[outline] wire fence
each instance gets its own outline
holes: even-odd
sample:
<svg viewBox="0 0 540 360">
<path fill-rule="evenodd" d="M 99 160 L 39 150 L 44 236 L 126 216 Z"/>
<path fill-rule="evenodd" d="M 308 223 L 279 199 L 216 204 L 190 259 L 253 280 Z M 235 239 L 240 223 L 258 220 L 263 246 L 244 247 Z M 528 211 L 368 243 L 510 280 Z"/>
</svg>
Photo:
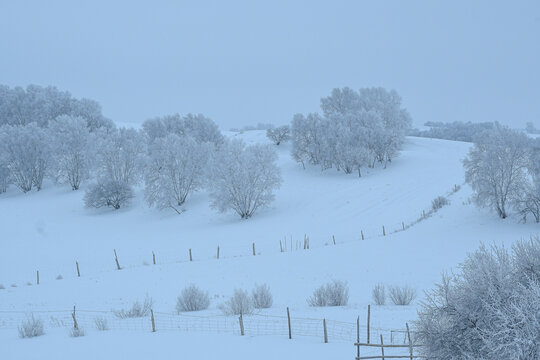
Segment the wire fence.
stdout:
<svg viewBox="0 0 540 360">
<path fill-rule="evenodd" d="M 235 316 L 217 315 L 201 316 L 179 313 L 153 312 L 156 332 L 187 332 L 241 335 L 239 318 Z M 351 344 L 357 341 L 357 336 L 359 331 L 361 341 L 367 341 L 367 327 L 358 327 L 356 322 L 348 322 L 325 319 L 291 317 L 290 322 L 292 338 L 299 337 L 317 338 L 324 342 L 324 323 L 326 323 L 326 334 L 329 342 L 347 342 Z M 150 315 L 134 318 L 121 318 L 114 311 L 80 310 L 75 311 L 78 326 L 86 331 L 99 330 L 105 327 L 109 330 L 132 331 L 148 332 L 152 330 L 152 320 Z M 46 328 L 70 328 L 74 326 L 72 310 L 58 310 L 54 311 L 0 311 L 0 328 L 7 329 L 18 329 L 25 320 L 32 316 L 41 320 Z M 255 314 L 242 316 L 244 332 L 248 336 L 289 336 L 289 322 L 287 316 Z M 400 329 L 387 329 L 370 327 L 370 333 L 371 339 L 378 339 L 382 336 L 386 344 L 404 344 L 406 340 L 406 330 Z"/>
</svg>

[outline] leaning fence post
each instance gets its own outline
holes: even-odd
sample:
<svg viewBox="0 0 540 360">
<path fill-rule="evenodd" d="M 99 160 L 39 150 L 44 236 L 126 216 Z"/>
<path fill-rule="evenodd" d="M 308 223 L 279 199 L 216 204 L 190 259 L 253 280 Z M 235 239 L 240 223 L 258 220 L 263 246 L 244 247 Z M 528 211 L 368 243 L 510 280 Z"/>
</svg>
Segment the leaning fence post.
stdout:
<svg viewBox="0 0 540 360">
<path fill-rule="evenodd" d="M 189 256 L 191 262 L 192 260 L 192 251 L 190 247 L 189 252 Z"/>
<path fill-rule="evenodd" d="M 383 336 L 384 335 L 380 334 L 381 345 L 382 359 L 383 360 L 385 360 L 384 347 L 383 340 Z"/>
<path fill-rule="evenodd" d="M 37 285 L 39 285 L 39 270 L 37 270 L 36 275 Z"/>
<path fill-rule="evenodd" d="M 324 343 L 328 343 L 328 339 L 327 328 L 326 321 L 327 320 L 323 319 L 323 323 L 324 335 Z"/>
<path fill-rule="evenodd" d="M 153 265 L 156 265 L 156 257 L 154 252 L 152 250 L 153 261 Z"/>
<path fill-rule="evenodd" d="M 280 251 L 282 254 L 283 250 L 283 245 L 281 239 L 280 241 Z"/>
<path fill-rule="evenodd" d="M 289 339 L 292 339 L 292 335 L 291 324 L 290 314 L 289 307 L 287 307 L 287 311 L 288 325 L 289 335 Z"/>
<path fill-rule="evenodd" d="M 357 320 L 357 358 L 361 357 L 360 356 L 360 318 L 358 315 Z"/>
<path fill-rule="evenodd" d="M 384 224 L 382 227 L 383 236 L 385 236 L 386 235 L 385 230 Z"/>
<path fill-rule="evenodd" d="M 243 318 L 242 313 L 240 313 L 239 320 L 239 324 L 240 328 L 241 336 L 244 336 L 245 334 L 244 329 Z"/>
<path fill-rule="evenodd" d="M 410 334 L 409 327 L 408 323 L 406 323 L 407 335 L 409 344 L 410 358 L 412 360 L 413 360 L 414 356 L 413 355 L 413 348 L 411 339 Z"/>
<path fill-rule="evenodd" d="M 361 231 L 361 237 L 363 241 L 364 239 L 364 234 L 362 229 Z"/>
<path fill-rule="evenodd" d="M 334 234 L 333 236 L 332 234 L 333 244 L 336 245 L 336 242 Z"/>
<path fill-rule="evenodd" d="M 120 270 L 121 269 L 117 255 L 115 248 L 114 250 L 115 260 L 117 268 L 117 270 Z"/>
<path fill-rule="evenodd" d="M 76 268 L 78 277 L 80 277 L 79 263 L 76 261 Z"/>
<path fill-rule="evenodd" d="M 370 305 L 368 305 L 368 309 L 367 322 L 367 342 L 369 345 L 370 341 Z"/>
<path fill-rule="evenodd" d="M 156 332 L 155 322 L 153 310 L 151 309 L 150 308 L 151 314 L 151 320 L 152 328 L 152 332 Z"/>
<path fill-rule="evenodd" d="M 252 250 L 253 256 L 256 256 L 255 243 L 252 243 Z"/>
<path fill-rule="evenodd" d="M 72 316 L 74 324 L 74 329 L 76 330 L 80 329 L 78 327 L 78 323 L 76 319 L 76 308 L 74 305 L 73 309 Z"/>
</svg>

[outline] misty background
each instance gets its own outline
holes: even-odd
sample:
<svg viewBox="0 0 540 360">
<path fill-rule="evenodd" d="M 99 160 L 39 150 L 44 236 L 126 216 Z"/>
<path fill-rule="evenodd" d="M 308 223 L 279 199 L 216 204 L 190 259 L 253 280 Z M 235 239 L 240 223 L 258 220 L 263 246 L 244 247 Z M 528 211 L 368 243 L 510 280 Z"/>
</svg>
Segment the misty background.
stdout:
<svg viewBox="0 0 540 360">
<path fill-rule="evenodd" d="M 427 121 L 498 121 L 514 127 L 523 127 L 528 120 L 540 128 L 540 1 L 410 1 L 274 1 L 265 3 L 218 1 L 114 1 L 75 2 L 71 1 L 0 1 L 0 82 L 10 86 L 53 85 L 76 96 L 94 99 L 102 105 L 104 115 L 120 123 L 141 124 L 145 119 L 171 113 L 205 113 L 224 129 L 259 123 L 289 124 L 293 114 L 319 111 L 319 99 L 329 94 L 332 88 L 347 86 L 354 88 L 380 86 L 398 90 L 417 127 Z"/>
</svg>

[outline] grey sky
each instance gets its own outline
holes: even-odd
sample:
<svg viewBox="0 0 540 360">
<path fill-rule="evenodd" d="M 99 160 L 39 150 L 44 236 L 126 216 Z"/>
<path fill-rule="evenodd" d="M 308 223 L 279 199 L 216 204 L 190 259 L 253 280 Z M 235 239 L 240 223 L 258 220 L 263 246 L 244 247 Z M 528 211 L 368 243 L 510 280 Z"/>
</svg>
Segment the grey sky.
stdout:
<svg viewBox="0 0 540 360">
<path fill-rule="evenodd" d="M 296 1 L 238 2 L 124 1 L 14 1 L 0 0 L 0 82 L 11 86 L 31 84 L 54 85 L 79 97 L 88 97 L 101 102 L 105 115 L 116 121 L 139 123 L 150 117 L 177 112 L 203 113 L 216 121 L 223 129 L 261 122 L 288 123 L 294 113 L 319 111 L 319 98 L 327 95 L 333 87 L 349 86 L 353 88 L 380 86 L 396 89 L 400 93 L 416 124 L 428 121 L 498 121 L 520 127 L 532 120 L 540 128 L 540 1 Z"/>
</svg>

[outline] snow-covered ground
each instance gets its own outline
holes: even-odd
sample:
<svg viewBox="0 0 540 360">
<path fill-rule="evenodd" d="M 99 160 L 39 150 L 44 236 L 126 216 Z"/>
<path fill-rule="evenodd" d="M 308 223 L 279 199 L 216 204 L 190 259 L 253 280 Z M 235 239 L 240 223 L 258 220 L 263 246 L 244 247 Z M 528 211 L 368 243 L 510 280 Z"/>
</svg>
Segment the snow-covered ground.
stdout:
<svg viewBox="0 0 540 360">
<path fill-rule="evenodd" d="M 305 170 L 291 159 L 289 145 L 278 147 L 279 161 L 284 181 L 271 208 L 260 211 L 248 220 L 241 220 L 234 214 L 220 214 L 210 209 L 207 193 L 201 192 L 189 197 L 183 215 L 147 208 L 141 188 L 131 208 L 117 211 L 84 209 L 82 199 L 85 190 L 73 192 L 66 187 L 48 186 L 43 191 L 24 195 L 13 188 L 0 197 L 0 283 L 6 288 L 0 291 L 0 351 L 8 350 L 3 359 L 32 359 L 47 351 L 62 348 L 53 358 L 73 358 L 74 353 L 87 354 L 88 358 L 141 358 L 161 355 L 165 358 L 180 355 L 190 358 L 231 357 L 249 359 L 263 355 L 269 358 L 324 358 L 353 357 L 356 351 L 351 342 L 330 340 L 330 344 L 321 344 L 322 338 L 307 337 L 290 341 L 283 336 L 254 336 L 248 330 L 245 338 L 230 333 L 210 334 L 204 331 L 160 332 L 153 334 L 135 330 L 127 338 L 121 329 L 102 334 L 88 326 L 85 338 L 69 339 L 66 328 L 50 328 L 44 337 L 28 340 L 17 339 L 16 325 L 24 312 L 34 312 L 48 319 L 53 317 L 39 311 L 64 310 L 69 319 L 69 309 L 108 311 L 127 307 L 147 294 L 155 300 L 154 312 L 174 313 L 177 295 L 185 285 L 194 283 L 211 294 L 211 307 L 197 315 L 217 318 L 220 313 L 218 306 L 237 288 L 251 290 L 255 284 L 268 283 L 274 297 L 274 306 L 258 316 L 285 316 L 289 306 L 292 318 L 328 319 L 353 324 L 359 315 L 364 327 L 367 305 L 372 303 L 371 290 L 375 284 L 396 285 L 407 284 L 417 289 L 419 296 L 412 306 L 372 306 L 371 323 L 377 334 L 390 329 L 401 329 L 414 318 L 424 290 L 431 289 L 442 271 L 453 267 L 481 242 L 509 243 L 538 233 L 538 224 L 522 224 L 513 218 L 501 220 L 487 210 L 479 210 L 468 201 L 472 191 L 463 182 L 462 160 L 471 144 L 436 139 L 408 138 L 401 155 L 385 169 L 364 170 L 362 178 L 329 170 L 324 172 L 312 167 Z M 349 306 L 335 308 L 311 308 L 305 302 L 316 287 L 333 279 L 347 281 L 350 287 Z M 448 196 L 451 203 L 432 216 L 412 226 L 431 205 L 431 200 L 437 196 L 450 194 L 455 184 L 462 185 L 459 191 Z M 267 141 L 262 131 L 250 131 L 242 134 L 228 133 L 250 143 Z M 115 270 L 113 248 L 117 251 L 122 270 Z M 310 250 L 303 250 L 304 234 L 310 238 Z M 167 344 L 177 346 L 178 352 L 166 352 Z M 77 278 L 74 261 L 80 263 L 81 277 Z M 284 247 L 287 238 L 287 252 L 280 252 L 280 239 Z M 119 356 L 107 351 L 116 345 Z M 36 270 L 40 271 L 40 284 L 36 286 Z M 152 251 L 156 254 L 157 265 L 152 265 Z M 215 259 L 218 245 L 221 259 Z M 251 255 L 254 242 L 257 256 Z M 194 260 L 189 262 L 189 248 Z M 384 224 L 386 236 L 381 235 Z"/>
</svg>

